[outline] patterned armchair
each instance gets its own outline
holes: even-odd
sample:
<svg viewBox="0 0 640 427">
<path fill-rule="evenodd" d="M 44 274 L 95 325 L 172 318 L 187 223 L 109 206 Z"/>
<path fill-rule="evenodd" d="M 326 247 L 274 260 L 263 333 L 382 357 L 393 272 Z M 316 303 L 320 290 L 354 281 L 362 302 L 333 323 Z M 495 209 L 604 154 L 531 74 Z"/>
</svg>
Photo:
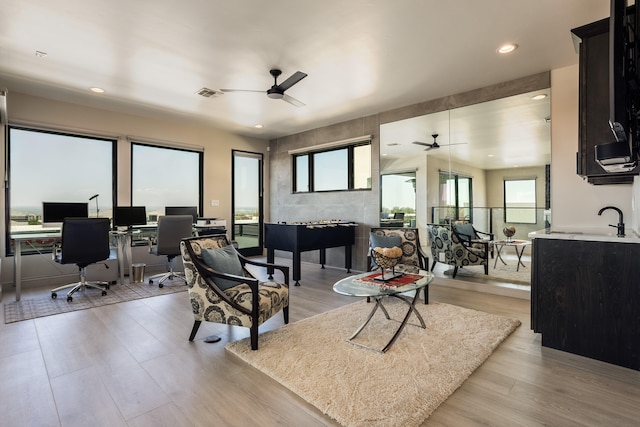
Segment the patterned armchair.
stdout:
<svg viewBox="0 0 640 427">
<path fill-rule="evenodd" d="M 420 270 L 428 270 L 429 259 L 426 253 L 420 245 L 418 230 L 417 228 L 371 228 L 368 265 L 372 270 L 378 268 L 371 260 L 370 251 L 373 247 L 382 245 L 373 241 L 377 239 L 382 240 L 391 238 L 396 240 L 392 246 L 397 246 L 402 249 L 403 255 L 399 262 L 395 267 L 395 271 L 418 274 Z M 428 286 L 424 288 L 424 302 L 428 305 Z"/>
<path fill-rule="evenodd" d="M 183 239 L 180 246 L 191 305 L 195 320 L 189 340 L 193 340 L 202 321 L 206 321 L 250 328 L 251 346 L 252 350 L 258 350 L 258 326 L 282 310 L 285 324 L 288 323 L 289 293 L 289 267 L 263 263 L 245 258 L 237 253 L 243 275 L 234 275 L 212 269 L 204 262 L 202 254 L 208 250 L 222 249 L 230 245 L 226 235 L 210 235 Z M 261 282 L 249 273 L 244 267 L 248 264 L 263 267 L 271 267 L 282 272 L 284 276 L 284 284 L 273 281 Z"/>
<path fill-rule="evenodd" d="M 456 276 L 458 269 L 465 266 L 478 265 L 484 265 L 484 274 L 488 275 L 488 259 L 490 252 L 489 248 L 490 244 L 490 240 L 470 240 L 466 234 L 458 232 L 455 225 L 451 231 L 451 241 L 452 263 L 454 267 L 452 278 Z"/>
<path fill-rule="evenodd" d="M 468 242 L 473 243 L 479 243 L 483 244 L 488 241 L 488 247 L 491 251 L 491 255 L 493 259 L 493 246 L 492 242 L 494 239 L 494 233 L 488 233 L 477 230 L 471 223 L 463 223 L 461 224 L 454 224 L 453 227 L 456 232 L 460 238 Z"/>
<path fill-rule="evenodd" d="M 428 234 L 433 261 L 430 269 L 432 272 L 436 264 L 436 263 L 440 261 L 440 255 L 444 253 L 444 263 L 449 264 L 453 264 L 453 254 L 451 244 L 451 231 L 450 226 L 438 224 L 428 224 L 427 227 Z"/>
</svg>

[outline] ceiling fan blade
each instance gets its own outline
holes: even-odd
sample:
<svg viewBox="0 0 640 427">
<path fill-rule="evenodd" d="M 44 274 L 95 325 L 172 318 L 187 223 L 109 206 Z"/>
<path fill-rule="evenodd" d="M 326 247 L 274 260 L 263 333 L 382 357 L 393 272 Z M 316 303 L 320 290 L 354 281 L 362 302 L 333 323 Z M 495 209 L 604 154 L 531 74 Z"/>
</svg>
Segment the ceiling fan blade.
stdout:
<svg viewBox="0 0 640 427">
<path fill-rule="evenodd" d="M 439 145 L 442 147 L 446 146 L 459 145 L 465 145 L 468 143 L 464 142 L 462 143 L 457 143 L 445 144 Z"/>
<path fill-rule="evenodd" d="M 254 90 L 236 89 L 220 89 L 221 92 L 249 92 L 260 93 L 264 93 L 267 91 L 261 90 Z"/>
<path fill-rule="evenodd" d="M 430 147 L 434 146 L 432 145 L 434 144 L 428 143 L 426 143 L 418 141 L 413 141 L 412 144 L 425 146 Z"/>
<path fill-rule="evenodd" d="M 282 100 L 287 102 L 297 107 L 302 107 L 306 105 L 302 102 L 286 94 L 284 94 L 282 98 Z"/>
<path fill-rule="evenodd" d="M 285 81 L 278 85 L 278 88 L 283 91 L 287 90 L 288 89 L 294 85 L 307 76 L 307 74 L 300 71 L 298 71 L 292 75 L 287 79 Z"/>
</svg>

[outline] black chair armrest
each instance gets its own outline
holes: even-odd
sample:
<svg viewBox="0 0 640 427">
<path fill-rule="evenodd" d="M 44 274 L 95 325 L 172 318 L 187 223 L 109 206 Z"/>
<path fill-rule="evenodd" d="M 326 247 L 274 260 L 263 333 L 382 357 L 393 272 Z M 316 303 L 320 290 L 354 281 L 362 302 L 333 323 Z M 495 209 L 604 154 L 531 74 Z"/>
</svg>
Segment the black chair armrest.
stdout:
<svg viewBox="0 0 640 427">
<path fill-rule="evenodd" d="M 474 245 L 482 245 L 485 253 L 485 258 L 489 252 L 489 247 L 490 241 L 485 239 L 477 239 L 469 242 L 468 247 L 474 247 Z"/>
<path fill-rule="evenodd" d="M 272 268 L 276 270 L 280 270 L 283 274 L 285 283 L 288 288 L 289 284 L 289 267 L 287 266 L 269 263 L 258 261 L 244 257 L 244 256 L 238 253 L 238 256 L 243 267 L 247 264 L 260 267 L 268 268 Z"/>
<path fill-rule="evenodd" d="M 420 269 L 424 270 L 428 270 L 429 268 L 429 258 L 427 254 L 421 246 L 418 246 L 418 256 L 420 267 Z"/>
<path fill-rule="evenodd" d="M 494 240 L 494 233 L 488 233 L 480 231 L 476 231 L 480 238 L 484 239 L 483 235 L 484 236 L 485 236 L 490 240 Z"/>
</svg>

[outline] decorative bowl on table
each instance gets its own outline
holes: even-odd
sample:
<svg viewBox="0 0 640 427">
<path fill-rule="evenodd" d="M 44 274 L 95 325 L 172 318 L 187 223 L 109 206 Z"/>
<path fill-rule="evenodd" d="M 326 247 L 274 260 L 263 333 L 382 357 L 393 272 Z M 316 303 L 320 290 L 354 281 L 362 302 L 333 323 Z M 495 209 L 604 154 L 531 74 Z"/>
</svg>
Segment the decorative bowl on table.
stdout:
<svg viewBox="0 0 640 427">
<path fill-rule="evenodd" d="M 392 278 L 396 277 L 395 270 L 395 266 L 397 265 L 403 254 L 402 249 L 398 247 L 387 248 L 375 247 L 371 252 L 371 254 L 375 263 L 381 270 L 381 280 L 384 281 L 389 279 L 385 279 L 384 274 L 386 269 L 391 269 L 392 274 Z"/>
<path fill-rule="evenodd" d="M 513 226 L 505 226 L 503 229 L 503 233 L 506 237 L 507 242 L 512 240 L 511 238 L 515 235 L 516 231 L 516 228 Z"/>
</svg>

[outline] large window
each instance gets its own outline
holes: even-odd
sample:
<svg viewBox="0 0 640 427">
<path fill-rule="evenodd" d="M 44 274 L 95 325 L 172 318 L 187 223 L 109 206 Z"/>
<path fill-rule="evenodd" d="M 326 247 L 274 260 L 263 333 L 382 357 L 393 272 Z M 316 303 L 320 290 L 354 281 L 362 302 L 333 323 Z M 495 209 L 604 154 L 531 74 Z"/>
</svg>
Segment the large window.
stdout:
<svg viewBox="0 0 640 427">
<path fill-rule="evenodd" d="M 156 220 L 157 216 L 164 215 L 164 207 L 169 206 L 198 206 L 198 212 L 202 215 L 202 152 L 155 146 L 138 143 L 132 143 L 131 168 L 132 206 L 145 206 L 150 220 Z"/>
<path fill-rule="evenodd" d="M 505 222 L 510 223 L 536 223 L 536 179 L 510 179 L 504 181 L 504 202 Z"/>
<path fill-rule="evenodd" d="M 293 192 L 313 192 L 366 189 L 371 189 L 371 146 L 368 142 L 327 150 L 303 153 L 293 155 L 293 175 L 294 179 L 293 186 Z"/>
<path fill-rule="evenodd" d="M 439 174 L 440 202 L 440 207 L 446 211 L 440 214 L 448 221 L 459 220 L 473 221 L 472 178 L 455 173 L 451 173 L 443 171 Z"/>
<path fill-rule="evenodd" d="M 404 214 L 403 220 L 413 226 L 415 226 L 416 172 L 408 172 L 406 173 L 386 174 L 381 176 L 381 219 L 393 219 L 396 213 L 400 213 Z"/>
<path fill-rule="evenodd" d="M 90 216 L 111 217 L 115 184 L 114 160 L 115 156 L 115 140 L 15 127 L 10 127 L 9 132 L 8 173 L 9 181 L 9 188 L 7 192 L 7 231 L 12 232 L 29 231 L 41 228 L 43 202 L 87 202 Z"/>
</svg>

